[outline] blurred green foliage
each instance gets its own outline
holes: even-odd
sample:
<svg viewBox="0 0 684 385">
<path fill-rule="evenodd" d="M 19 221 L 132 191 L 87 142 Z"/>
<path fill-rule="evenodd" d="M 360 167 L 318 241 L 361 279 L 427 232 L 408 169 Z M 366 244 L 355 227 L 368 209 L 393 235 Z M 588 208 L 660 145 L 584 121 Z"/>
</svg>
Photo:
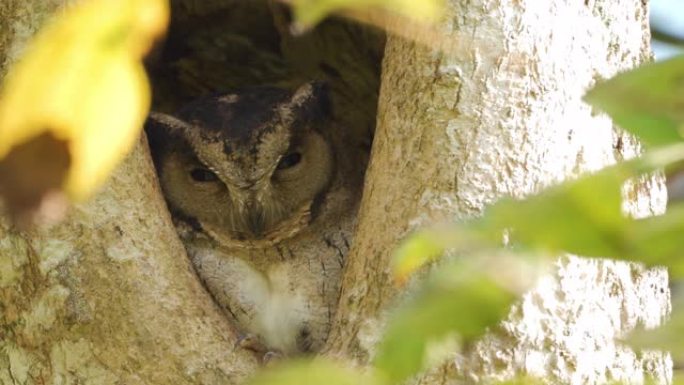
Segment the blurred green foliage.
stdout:
<svg viewBox="0 0 684 385">
<path fill-rule="evenodd" d="M 462 260 L 440 268 L 425 284 L 420 291 L 392 315 L 375 361 L 375 366 L 393 383 L 397 383 L 414 375 L 424 368 L 429 355 L 429 343 L 438 343 L 456 332 L 461 343 L 469 343 L 481 336 L 486 330 L 486 326 L 495 324 L 506 315 L 511 304 L 517 295 L 508 288 L 500 284 L 497 275 L 473 261 Z"/>
<path fill-rule="evenodd" d="M 684 65 L 684 56 L 679 56 L 666 61 L 651 63 L 644 66 L 637 70 L 621 74 L 595 87 L 585 97 L 586 101 L 609 114 L 618 125 L 639 137 L 642 143 L 650 147 L 671 144 L 682 140 L 682 123 L 684 119 L 684 78 L 682 78 L 682 69 Z"/>
<path fill-rule="evenodd" d="M 367 385 L 383 385 L 385 381 L 378 377 L 374 377 L 372 372 L 365 373 L 341 366 L 328 360 L 322 359 L 317 359 L 312 361 L 299 360 L 299 361 L 281 363 L 259 373 L 248 383 L 252 385 L 293 384 L 300 385 L 358 385 L 362 384 Z"/>
<path fill-rule="evenodd" d="M 684 204 L 672 205 L 664 215 L 642 219 L 629 218 L 622 210 L 622 189 L 625 183 L 684 159 L 684 145 L 681 134 L 684 123 L 684 57 L 677 57 L 665 62 L 650 64 L 620 75 L 597 86 L 586 95 L 587 102 L 605 111 L 622 127 L 636 136 L 646 144 L 649 150 L 640 157 L 550 188 L 539 194 L 523 200 L 503 199 L 490 207 L 481 218 L 435 229 L 422 230 L 405 241 L 396 252 L 395 271 L 401 280 L 424 264 L 449 250 L 465 253 L 501 248 L 503 236 L 507 237 L 506 248 L 523 256 L 531 254 L 552 256 L 562 253 L 569 253 L 590 257 L 600 257 L 644 262 L 648 265 L 662 265 L 668 267 L 672 278 L 676 280 L 684 277 L 684 263 L 681 257 L 684 244 L 681 240 L 684 233 Z M 632 341 L 637 341 L 639 347 L 670 350 L 676 362 L 684 359 L 681 336 L 684 329 L 684 318 L 675 304 L 675 311 L 671 321 L 665 326 L 653 331 L 640 331 Z M 388 340 L 394 333 L 401 334 L 414 347 L 413 336 L 424 337 L 427 331 L 435 329 L 433 323 L 425 321 L 386 334 Z M 397 359 L 394 363 L 383 365 L 383 369 L 403 374 L 407 364 Z M 475 317 L 481 329 L 495 324 L 499 321 L 487 317 Z M 455 302 L 465 302 L 462 295 L 468 295 L 477 300 L 479 294 L 463 290 Z M 412 307 L 416 312 L 435 299 L 428 298 Z M 454 325 L 452 331 L 467 333 L 467 329 Z M 485 277 L 475 278 L 485 285 Z M 486 304 L 478 310 L 489 309 Z"/>
</svg>

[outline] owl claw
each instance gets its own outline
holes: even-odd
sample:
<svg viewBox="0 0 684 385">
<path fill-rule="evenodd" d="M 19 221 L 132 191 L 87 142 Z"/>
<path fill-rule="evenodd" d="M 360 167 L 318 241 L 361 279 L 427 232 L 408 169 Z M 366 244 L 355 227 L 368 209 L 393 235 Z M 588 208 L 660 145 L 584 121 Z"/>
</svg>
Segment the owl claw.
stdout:
<svg viewBox="0 0 684 385">
<path fill-rule="evenodd" d="M 276 351 L 268 351 L 263 355 L 262 359 L 262 363 L 265 365 L 271 365 L 280 361 L 284 358 L 284 357 L 283 353 Z"/>
<path fill-rule="evenodd" d="M 250 333 L 241 336 L 236 342 L 235 349 L 239 348 L 248 350 L 261 355 L 261 364 L 268 365 L 280 361 L 284 356 L 281 352 L 274 350 L 270 350 L 261 342 L 259 337 L 255 334 Z"/>
<path fill-rule="evenodd" d="M 257 353 L 268 352 L 268 350 L 257 335 L 249 333 L 239 337 L 235 345 L 235 349 L 240 348 L 252 351 Z"/>
</svg>

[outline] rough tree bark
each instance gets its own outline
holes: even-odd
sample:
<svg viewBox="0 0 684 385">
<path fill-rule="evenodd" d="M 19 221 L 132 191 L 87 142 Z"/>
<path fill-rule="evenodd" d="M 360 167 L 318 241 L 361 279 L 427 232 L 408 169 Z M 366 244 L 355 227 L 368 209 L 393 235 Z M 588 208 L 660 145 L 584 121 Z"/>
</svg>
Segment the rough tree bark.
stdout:
<svg viewBox="0 0 684 385">
<path fill-rule="evenodd" d="M 446 39 L 467 48 L 450 55 L 397 38 L 388 38 L 383 67 L 377 126 L 355 241 L 349 254 L 337 321 L 329 340 L 329 354 L 366 363 L 373 355 L 388 306 L 397 298 L 389 274 L 389 260 L 393 246 L 413 229 L 440 221 L 466 218 L 480 213 L 485 206 L 503 195 L 524 196 L 554 182 L 634 156 L 639 150 L 633 140 L 616 130 L 605 116 L 596 116 L 580 97 L 597 81 L 638 65 L 650 57 L 647 3 L 641 0 L 553 1 L 504 2 L 488 0 L 452 1 L 440 29 Z M 609 380 L 643 381 L 646 372 L 662 383 L 672 380 L 669 354 L 654 352 L 639 355 L 613 341 L 640 323 L 653 328 L 662 322 L 670 311 L 667 272 L 662 269 L 647 270 L 635 264 L 568 258 L 559 261 L 555 277 L 546 278 L 513 309 L 505 323 L 469 352 L 422 380 L 426 383 L 442 383 L 458 375 L 472 380 L 504 378 L 520 371 L 575 383 L 597 383 Z M 666 198 L 661 178 L 643 180 L 626 188 L 626 210 L 639 217 L 663 212 Z"/>
<path fill-rule="evenodd" d="M 164 201 L 159 190 L 146 142 L 142 140 L 134 151 L 116 171 L 99 194 L 89 202 L 73 207 L 67 219 L 54 228 L 18 234 L 4 221 L 0 227 L 0 384 L 227 384 L 240 382 L 257 368 L 257 362 L 252 355 L 234 348 L 237 337 L 198 281 L 174 229 Z M 43 12 L 52 12 L 60 4 L 53 2 L 49 8 L 40 0 L 13 3 L 2 10 L 3 41 L 9 41 L 0 63 L 9 64 L 29 36 L 25 31 L 35 31 L 44 18 Z"/>
<path fill-rule="evenodd" d="M 372 358 L 387 308 L 397 300 L 397 292 L 388 285 L 388 256 L 398 240 L 417 227 L 438 221 L 477 215 L 488 203 L 505 194 L 522 196 L 555 182 L 636 154 L 639 147 L 579 100 L 583 92 L 597 81 L 649 59 L 647 6 L 640 0 L 538 1 L 450 0 L 448 13 L 439 27 L 446 40 L 455 40 L 473 49 L 450 55 L 390 37 L 384 63 L 377 130 L 354 246 L 349 258 L 337 320 L 327 348 L 328 354 L 362 364 Z M 143 142 L 117 171 L 100 194 L 92 201 L 75 207 L 65 222 L 51 229 L 19 234 L 3 223 L 0 229 L 0 384 L 215 384 L 238 383 L 257 367 L 252 356 L 233 350 L 235 336 L 198 283 L 173 230 Z M 656 327 L 670 310 L 666 272 L 660 269 L 646 270 L 635 264 L 568 258 L 559 263 L 556 276 L 546 279 L 513 309 L 507 321 L 466 355 L 421 379 L 426 384 L 446 383 L 455 378 L 490 379 L 525 371 L 575 383 L 594 383 L 614 378 L 640 383 L 648 372 L 664 383 L 672 377 L 668 354 L 654 352 L 638 355 L 612 341 L 639 323 Z M 18 56 L 25 40 L 54 8 L 67 1 L 6 1 L 0 3 L 0 73 Z M 656 178 L 640 181 L 627 188 L 628 210 L 636 215 L 652 215 L 664 209 L 663 182 Z"/>
</svg>

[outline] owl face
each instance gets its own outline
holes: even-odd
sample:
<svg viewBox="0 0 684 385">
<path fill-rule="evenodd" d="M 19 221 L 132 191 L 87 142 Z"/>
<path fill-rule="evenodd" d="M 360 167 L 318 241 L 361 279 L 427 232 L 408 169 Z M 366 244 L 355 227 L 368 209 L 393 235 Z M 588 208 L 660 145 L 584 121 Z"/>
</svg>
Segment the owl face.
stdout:
<svg viewBox="0 0 684 385">
<path fill-rule="evenodd" d="M 293 93 L 277 88 L 261 88 L 195 101 L 180 111 L 178 124 L 173 127 L 162 124 L 161 131 L 167 132 L 167 143 L 156 160 L 162 187 L 171 206 L 185 216 L 195 219 L 204 229 L 235 239 L 259 239 L 271 236 L 278 231 L 292 218 L 310 215 L 312 206 L 324 193 L 332 177 L 334 165 L 332 151 L 323 133 L 321 90 L 315 84 L 307 84 Z"/>
</svg>

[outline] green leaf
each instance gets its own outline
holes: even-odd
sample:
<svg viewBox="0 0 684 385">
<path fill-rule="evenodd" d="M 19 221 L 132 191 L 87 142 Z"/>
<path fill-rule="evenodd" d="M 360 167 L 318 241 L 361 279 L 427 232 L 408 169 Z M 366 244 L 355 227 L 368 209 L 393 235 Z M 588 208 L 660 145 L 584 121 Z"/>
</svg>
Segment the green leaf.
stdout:
<svg viewBox="0 0 684 385">
<path fill-rule="evenodd" d="M 394 383 L 404 380 L 425 368 L 431 344 L 440 344 L 447 337 L 457 333 L 461 340 L 467 343 L 482 335 L 488 327 L 496 324 L 507 312 L 512 301 L 518 295 L 506 287 L 502 279 L 491 272 L 501 269 L 490 269 L 480 263 L 470 260 L 442 267 L 420 292 L 392 316 L 386 333 L 380 345 L 375 365 Z M 498 259 L 490 259 L 489 264 L 495 264 Z"/>
<path fill-rule="evenodd" d="M 642 261 L 650 265 L 664 265 L 670 268 L 671 275 L 675 277 L 684 276 L 684 259 L 678 257 L 682 246 L 681 236 L 684 232 L 684 208 L 680 205 L 671 206 L 668 213 L 655 217 L 635 220 L 623 215 L 621 207 L 621 188 L 626 181 L 684 158 L 684 143 L 679 143 L 648 152 L 641 158 L 610 167 L 596 173 L 552 187 L 537 195 L 521 200 L 503 199 L 485 211 L 483 217 L 469 221 L 422 231 L 407 239 L 398 250 L 394 259 L 394 277 L 401 282 L 416 269 L 443 254 L 445 250 L 464 251 L 501 248 L 503 234 L 507 235 L 509 247 L 513 250 L 522 251 L 537 250 L 549 255 L 565 252 L 586 256 Z"/>
<path fill-rule="evenodd" d="M 554 252 L 562 250 L 588 256 L 601 256 L 614 254 L 621 251 L 622 245 L 620 235 L 628 221 L 621 212 L 621 187 L 627 176 L 623 167 L 615 167 L 550 188 L 540 194 L 521 201 L 506 199 L 499 202 L 486 211 L 483 220 L 485 228 L 494 231 L 509 230 L 511 241 L 530 247 Z"/>
<path fill-rule="evenodd" d="M 303 360 L 291 362 L 283 362 L 274 367 L 270 367 L 260 372 L 247 383 L 249 385 L 319 385 L 323 384 L 330 385 L 358 385 L 362 384 L 371 385 L 383 385 L 381 378 L 372 375 L 372 373 L 364 373 L 340 366 L 332 362 L 320 358 L 315 360 Z"/>
<path fill-rule="evenodd" d="M 655 329 L 649 330 L 640 329 L 631 333 L 627 340 L 630 345 L 638 349 L 659 350 L 669 351 L 672 357 L 675 362 L 684 362 L 684 344 L 682 344 L 681 337 L 684 333 L 684 298 L 677 298 L 673 300 L 673 311 L 668 322 L 666 324 Z"/>
<path fill-rule="evenodd" d="M 681 235 L 684 231 L 684 205 L 672 206 L 666 215 L 643 219 L 632 219 L 622 213 L 622 185 L 629 179 L 637 177 L 684 158 L 684 143 L 678 143 L 646 153 L 642 158 L 629 161 L 554 187 L 524 200 L 505 199 L 489 208 L 481 218 L 431 230 L 424 230 L 409 238 L 395 255 L 394 272 L 400 279 L 447 251 L 465 252 L 500 249 L 502 236 L 507 234 L 509 250 L 520 251 L 540 250 L 546 255 L 568 252 L 580 255 L 644 261 L 649 264 L 660 264 L 669 267 L 672 275 L 676 277 L 684 275 L 684 265 L 680 256 L 682 247 Z M 437 341 L 456 331 L 467 341 L 477 338 L 486 328 L 500 320 L 517 290 L 512 290 L 506 280 L 486 269 L 496 266 L 502 271 L 511 271 L 499 262 L 476 266 L 463 261 L 455 266 L 445 270 L 393 317 L 377 358 L 376 365 L 394 381 L 406 379 L 424 368 L 431 341 Z"/>
<path fill-rule="evenodd" d="M 684 371 L 683 371 L 680 369 L 673 371 L 673 385 L 684 385 Z"/>
<path fill-rule="evenodd" d="M 626 258 L 639 260 L 651 265 L 662 265 L 668 267 L 668 272 L 672 278 L 684 278 L 684 258 L 682 258 L 682 250 L 684 246 L 682 239 L 684 232 L 684 203 L 669 206 L 667 213 L 659 216 L 646 218 L 641 220 L 631 221 L 624 237 L 630 240 L 630 251 Z"/>
<path fill-rule="evenodd" d="M 636 260 L 651 265 L 662 265 L 668 267 L 671 277 L 684 277 L 684 260 L 680 257 L 683 246 L 682 237 L 684 233 L 684 204 L 671 205 L 666 214 L 642 219 L 629 218 L 620 212 L 620 188 L 628 177 L 636 177 L 641 165 L 636 161 L 606 169 L 596 174 L 552 188 L 541 194 L 518 202 L 511 200 L 502 201 L 487 211 L 483 219 L 486 231 L 497 232 L 508 228 L 510 232 L 512 244 L 520 246 L 521 250 L 530 249 L 543 250 L 551 254 L 565 252 L 591 257 L 603 257 L 624 260 Z"/>
<path fill-rule="evenodd" d="M 585 100 L 592 105 L 601 109 L 611 116 L 618 125 L 639 137 L 643 143 L 649 146 L 659 146 L 664 145 L 682 140 L 682 128 L 684 123 L 684 56 L 680 56 L 669 60 L 645 65 L 634 70 L 616 76 L 605 82 L 599 84 L 587 93 Z"/>
<path fill-rule="evenodd" d="M 540 194 L 523 200 L 503 199 L 485 211 L 483 217 L 469 221 L 422 231 L 409 238 L 400 247 L 394 257 L 394 275 L 400 281 L 424 264 L 440 256 L 448 249 L 460 251 L 489 247 L 501 247 L 504 234 L 508 234 L 509 244 L 528 249 L 539 249 L 552 252 L 569 251 L 582 255 L 599 256 L 615 254 L 623 247 L 620 234 L 625 231 L 628 220 L 621 212 L 621 187 L 626 178 L 632 175 L 626 165 L 621 165 L 550 188 Z"/>
</svg>

